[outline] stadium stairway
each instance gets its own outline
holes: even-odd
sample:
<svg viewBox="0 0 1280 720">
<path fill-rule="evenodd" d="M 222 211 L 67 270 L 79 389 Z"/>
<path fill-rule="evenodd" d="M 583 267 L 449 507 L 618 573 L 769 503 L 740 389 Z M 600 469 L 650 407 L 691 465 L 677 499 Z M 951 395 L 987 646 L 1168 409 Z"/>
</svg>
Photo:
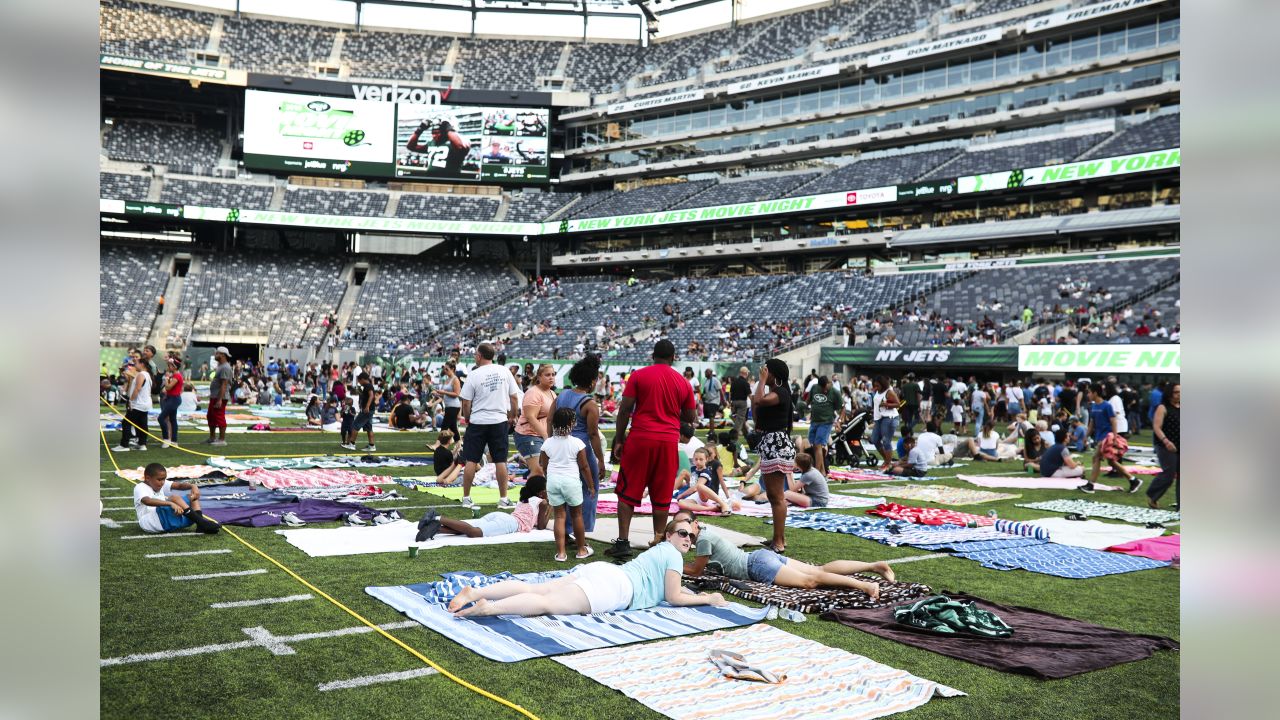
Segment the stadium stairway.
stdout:
<svg viewBox="0 0 1280 720">
<path fill-rule="evenodd" d="M 500 200 L 499 206 L 492 220 L 495 222 L 501 222 L 505 221 L 511 202 L 509 193 L 503 193 L 499 196 Z M 393 215 L 394 213 L 389 210 L 388 214 Z"/>
<path fill-rule="evenodd" d="M 148 338 L 148 344 L 158 347 L 166 346 L 170 329 L 176 319 L 181 300 L 185 282 L 185 278 L 171 273 L 164 292 L 165 303 L 163 312 L 158 314 L 154 320 Z"/>
<path fill-rule="evenodd" d="M 210 30 L 209 39 L 205 51 L 209 53 L 219 53 L 220 44 L 224 35 L 224 26 L 225 16 L 219 14 L 215 14 L 213 23 Z"/>
</svg>

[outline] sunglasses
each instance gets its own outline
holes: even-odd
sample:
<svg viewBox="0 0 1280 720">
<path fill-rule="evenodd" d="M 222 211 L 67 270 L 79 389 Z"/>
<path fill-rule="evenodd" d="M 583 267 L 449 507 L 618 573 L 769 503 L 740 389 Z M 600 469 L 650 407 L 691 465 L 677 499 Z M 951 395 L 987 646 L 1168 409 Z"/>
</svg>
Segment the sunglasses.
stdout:
<svg viewBox="0 0 1280 720">
<path fill-rule="evenodd" d="M 698 533 L 689 531 L 684 529 L 679 529 L 675 530 L 675 534 L 683 538 L 689 538 L 692 542 L 696 542 L 698 538 Z"/>
</svg>

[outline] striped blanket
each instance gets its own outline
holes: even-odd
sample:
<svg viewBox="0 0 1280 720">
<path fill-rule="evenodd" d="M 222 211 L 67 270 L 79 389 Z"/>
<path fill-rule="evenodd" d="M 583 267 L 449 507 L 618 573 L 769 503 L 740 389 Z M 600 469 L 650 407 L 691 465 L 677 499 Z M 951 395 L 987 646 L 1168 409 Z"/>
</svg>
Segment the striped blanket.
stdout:
<svg viewBox="0 0 1280 720">
<path fill-rule="evenodd" d="M 982 487 L 992 488 L 1043 489 L 1074 490 L 1085 482 L 1083 478 L 1043 478 L 1023 476 L 990 476 L 958 474 L 957 479 Z M 1094 483 L 1095 490 L 1102 491 L 1117 491 L 1119 487 L 1098 483 Z"/>
<path fill-rule="evenodd" d="M 412 585 L 365 587 L 366 592 L 432 630 L 489 659 L 501 662 L 510 662 L 692 634 L 746 625 L 763 620 L 767 612 L 765 608 L 750 608 L 734 602 L 721 607 L 702 606 L 677 608 L 664 604 L 652 609 L 588 615 L 556 615 L 526 618 L 508 616 L 464 618 L 454 617 L 438 600 L 433 582 Z M 525 574 L 514 577 L 529 582 L 546 582 L 548 574 Z"/>
<path fill-rule="evenodd" d="M 221 479 L 226 479 L 227 475 L 218 470 L 211 468 L 207 465 L 180 465 L 166 467 L 168 480 L 187 480 L 215 476 Z M 144 467 L 129 469 L 116 469 L 115 474 L 121 478 L 135 482 L 139 482 L 143 479 Z"/>
<path fill-rule="evenodd" d="M 885 502 L 885 498 L 881 497 L 873 498 L 858 496 L 831 494 L 828 499 L 830 503 L 825 507 L 840 509 L 869 508 L 874 507 Z M 740 509 L 734 510 L 735 514 L 753 517 L 772 517 L 772 512 L 770 503 L 756 503 L 752 500 L 740 500 Z M 800 513 L 825 508 L 804 508 L 788 505 L 788 513 L 795 512 Z"/>
<path fill-rule="evenodd" d="M 1020 498 L 1019 494 L 1000 493 L 966 488 L 959 488 L 941 485 L 910 485 L 908 486 L 886 486 L 867 488 L 858 488 L 857 492 L 864 495 L 877 494 L 892 498 L 934 503 L 953 506 L 974 504 Z"/>
<path fill-rule="evenodd" d="M 815 642 L 765 624 L 746 628 L 628 648 L 613 648 L 555 658 L 560 663 L 621 693 L 670 718 L 682 720 L 795 720 L 838 717 L 844 720 L 871 720 L 922 706 L 934 697 L 957 697 L 965 693 L 851 653 Z M 785 683 L 771 684 L 725 679 L 707 658 L 710 651 L 719 649 L 741 653 L 751 665 L 786 677 Z"/>
<path fill-rule="evenodd" d="M 328 487 L 359 484 L 385 484 L 393 482 L 390 477 L 367 475 L 353 470 L 336 469 L 288 470 L 271 470 L 260 468 L 252 468 L 237 474 L 240 478 L 254 484 L 273 489 L 284 488 L 307 488 Z"/>
<path fill-rule="evenodd" d="M 789 515 L 786 523 L 788 527 L 813 529 L 853 535 L 892 546 L 931 544 L 979 540 L 1011 539 L 1015 534 L 998 531 L 989 526 L 973 528 L 945 525 L 937 526 L 919 525 L 900 520 L 884 519 L 827 513 L 810 513 L 801 515 Z"/>
<path fill-rule="evenodd" d="M 879 600 L 871 600 L 867 593 L 849 588 L 824 588 L 808 589 L 794 588 L 750 581 L 735 580 L 719 575 L 706 575 L 699 577 L 684 576 L 684 584 L 702 591 L 720 592 L 758 603 L 790 608 L 805 613 L 819 613 L 834 609 L 849 608 L 873 608 L 901 604 L 933 593 L 929 586 L 917 583 L 887 582 L 878 576 L 866 574 L 857 574 L 858 579 L 879 583 L 880 589 Z"/>
<path fill-rule="evenodd" d="M 1142 523 L 1155 522 L 1162 523 L 1180 522 L 1180 512 L 1134 506 L 1075 499 L 1060 499 L 1024 504 L 1018 504 L 1017 507 L 1064 513 L 1079 513 L 1086 516 L 1119 520 L 1132 523 Z"/>
</svg>

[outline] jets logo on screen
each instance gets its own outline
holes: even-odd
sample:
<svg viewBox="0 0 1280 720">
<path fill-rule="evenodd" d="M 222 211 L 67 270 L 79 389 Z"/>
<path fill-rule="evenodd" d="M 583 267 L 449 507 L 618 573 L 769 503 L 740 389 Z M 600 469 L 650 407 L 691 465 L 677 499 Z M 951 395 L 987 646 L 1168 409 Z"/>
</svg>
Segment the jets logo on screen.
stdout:
<svg viewBox="0 0 1280 720">
<path fill-rule="evenodd" d="M 328 102 L 316 101 L 304 104 L 291 101 L 283 101 L 278 108 L 278 134 L 282 137 L 307 138 L 321 140 L 339 140 L 349 147 L 365 145 L 366 131 L 351 126 L 355 120 L 355 111 L 333 108 Z"/>
<path fill-rule="evenodd" d="M 1023 186 L 1024 180 L 1024 172 L 1022 169 L 1018 169 L 1011 172 L 1007 182 L 1007 188 L 1018 188 Z"/>
</svg>

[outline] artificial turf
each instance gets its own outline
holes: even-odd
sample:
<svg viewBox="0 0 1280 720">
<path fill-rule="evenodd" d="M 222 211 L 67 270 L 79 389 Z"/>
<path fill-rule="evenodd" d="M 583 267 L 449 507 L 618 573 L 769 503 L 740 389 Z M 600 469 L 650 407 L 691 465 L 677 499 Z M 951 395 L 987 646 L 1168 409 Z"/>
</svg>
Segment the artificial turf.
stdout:
<svg viewBox="0 0 1280 720">
<path fill-rule="evenodd" d="M 261 646 L 101 668 L 101 709 L 103 718 L 351 717 L 369 714 L 380 718 L 519 717 L 517 713 L 438 675 L 321 693 L 317 686 L 334 681 L 421 668 L 424 663 L 382 636 L 367 633 L 291 641 L 292 654 L 275 654 Z M 210 603 L 316 594 L 228 535 L 122 541 L 140 533 L 135 523 L 101 529 L 101 657 L 110 658 L 249 640 L 243 629 L 260 627 L 277 637 L 358 627 L 358 620 L 324 599 L 225 609 L 210 609 Z M 966 692 L 968 697 L 935 700 L 910 713 L 921 718 L 1017 717 L 1021 718 L 1176 717 L 1179 712 L 1179 653 L 1163 651 L 1148 659 L 1060 680 L 1042 681 L 992 670 L 877 637 L 809 615 L 806 623 L 771 621 L 783 630 L 861 655 Z M 936 591 L 963 591 L 1004 604 L 1023 605 L 1131 632 L 1179 637 L 1179 570 L 1167 568 L 1076 581 L 1023 571 L 996 571 L 959 558 L 938 558 L 894 566 L 900 580 L 926 583 Z M 364 593 L 364 587 L 430 581 L 444 571 L 522 572 L 561 569 L 551 545 L 534 543 L 431 550 L 411 559 L 404 553 L 310 559 L 269 528 L 233 528 L 234 532 L 375 624 L 405 622 L 405 617 Z M 546 658 L 508 664 L 492 662 L 421 626 L 390 632 L 458 677 L 523 707 L 540 718 L 658 718 L 663 716 Z M 787 531 L 788 555 L 808 561 L 889 559 L 930 554 L 911 548 L 893 548 L 849 535 L 796 529 Z M 226 455 L 315 455 L 340 452 L 334 434 L 229 434 Z M 999 490 L 1022 497 L 956 509 L 1022 520 L 1046 515 L 1013 504 L 1081 495 L 1072 491 Z M 152 450 L 115 455 L 122 468 L 158 461 L 170 465 L 200 463 L 201 458 L 153 443 Z M 434 433 L 381 433 L 377 437 L 379 455 L 425 451 Z M 953 478 L 956 473 L 1010 472 L 1017 466 L 1007 462 L 931 471 L 930 483 L 972 487 Z M 770 534 L 760 518 L 711 518 L 712 523 L 758 535 Z M 399 488 L 407 499 L 381 504 L 390 507 L 449 505 L 452 501 Z M 266 567 L 266 574 L 174 582 L 170 576 L 249 570 Z M 132 483 L 104 471 L 103 497 L 128 496 Z M 1092 499 L 1142 506 L 1146 496 L 1108 491 Z M 227 548 L 231 553 L 148 559 L 144 554 Z M 381 475 L 422 475 L 422 468 L 373 468 Z M 199 433 L 183 432 L 181 442 L 205 453 Z M 136 520 L 131 510 L 105 511 L 104 518 Z M 471 512 L 451 506 L 443 514 L 466 519 Z M 105 500 L 106 508 L 128 508 L 129 500 Z M 102 471 L 114 468 L 101 444 Z M 1130 439 L 1134 444 L 1150 444 L 1149 432 Z M 405 510 L 411 520 L 424 511 Z M 118 431 L 106 435 L 114 446 Z"/>
</svg>

